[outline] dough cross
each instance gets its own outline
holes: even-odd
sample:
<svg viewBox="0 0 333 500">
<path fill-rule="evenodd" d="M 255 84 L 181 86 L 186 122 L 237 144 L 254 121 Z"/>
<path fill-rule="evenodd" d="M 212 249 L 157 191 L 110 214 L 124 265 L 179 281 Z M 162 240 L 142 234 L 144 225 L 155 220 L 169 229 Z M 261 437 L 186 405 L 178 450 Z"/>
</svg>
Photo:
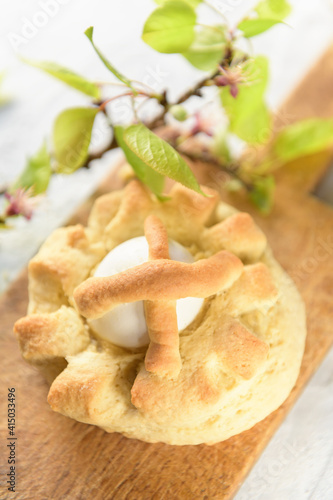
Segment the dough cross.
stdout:
<svg viewBox="0 0 333 500">
<path fill-rule="evenodd" d="M 146 320 L 150 341 L 145 360 L 146 370 L 157 375 L 176 379 L 181 369 L 181 360 L 179 350 L 179 340 L 176 310 L 176 300 L 187 297 L 206 298 L 230 287 L 239 277 L 243 268 L 242 262 L 234 255 L 226 251 L 221 251 L 210 257 L 190 264 L 171 260 L 169 256 L 168 239 L 167 231 L 159 218 L 154 215 L 150 215 L 146 219 L 144 225 L 145 234 L 149 247 L 149 261 L 112 276 L 90 278 L 81 284 L 73 293 L 79 312 L 87 318 L 93 319 L 100 317 L 113 308 L 120 304 L 143 300 L 145 304 L 145 310 Z"/>
</svg>

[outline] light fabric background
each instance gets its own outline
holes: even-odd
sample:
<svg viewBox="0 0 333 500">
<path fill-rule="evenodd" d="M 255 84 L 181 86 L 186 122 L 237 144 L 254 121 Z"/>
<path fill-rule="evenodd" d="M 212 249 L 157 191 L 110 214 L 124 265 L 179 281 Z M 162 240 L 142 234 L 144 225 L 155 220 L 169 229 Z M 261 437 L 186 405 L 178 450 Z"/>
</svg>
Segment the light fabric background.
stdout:
<svg viewBox="0 0 333 500">
<path fill-rule="evenodd" d="M 170 88 L 172 98 L 199 78 L 201 73 L 190 67 L 179 55 L 159 55 L 139 40 L 143 24 L 155 4 L 150 0 L 95 1 L 83 0 L 38 0 L 7 2 L 2 0 L 0 24 L 0 71 L 7 70 L 4 88 L 13 99 L 11 104 L 0 110 L 0 187 L 14 180 L 24 165 L 26 157 L 34 153 L 51 130 L 53 120 L 62 108 L 86 104 L 87 98 L 36 70 L 26 66 L 19 61 L 18 54 L 38 60 L 52 60 L 69 67 L 93 79 L 110 80 L 109 74 L 94 54 L 82 32 L 90 25 L 95 25 L 95 40 L 116 66 L 129 76 L 148 83 L 157 89 Z M 328 500 L 333 498 L 333 432 L 332 427 L 333 405 L 333 354 L 332 351 L 268 446 L 237 495 L 237 500 L 276 500 L 295 499 Z M 269 104 L 276 109 L 331 41 L 333 22 L 333 0 L 292 0 L 293 14 L 289 17 L 287 26 L 279 27 L 252 40 L 253 52 L 269 55 L 271 63 L 271 78 L 268 95 Z M 17 220 L 17 229 L 0 232 L 0 291 L 4 289 L 23 267 L 49 233 L 64 222 L 73 211 L 95 188 L 114 164 L 118 152 L 110 152 L 88 170 L 80 171 L 70 177 L 59 176 L 52 180 L 47 199 L 42 204 L 31 222 Z M 250 0 L 211 0 L 212 4 L 221 9 L 232 25 L 257 2 Z M 126 118 L 127 109 L 120 106 L 115 112 Z"/>
</svg>

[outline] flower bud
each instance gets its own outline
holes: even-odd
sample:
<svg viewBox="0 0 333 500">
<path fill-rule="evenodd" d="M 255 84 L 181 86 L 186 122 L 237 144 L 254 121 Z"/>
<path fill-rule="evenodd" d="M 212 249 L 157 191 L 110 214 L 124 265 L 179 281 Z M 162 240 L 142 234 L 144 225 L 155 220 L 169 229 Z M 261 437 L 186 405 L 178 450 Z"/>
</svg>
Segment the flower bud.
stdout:
<svg viewBox="0 0 333 500">
<path fill-rule="evenodd" d="M 187 119 L 188 115 L 186 110 L 183 106 L 179 105 L 173 105 L 169 110 L 169 111 L 174 118 L 179 121 L 183 121 Z"/>
</svg>

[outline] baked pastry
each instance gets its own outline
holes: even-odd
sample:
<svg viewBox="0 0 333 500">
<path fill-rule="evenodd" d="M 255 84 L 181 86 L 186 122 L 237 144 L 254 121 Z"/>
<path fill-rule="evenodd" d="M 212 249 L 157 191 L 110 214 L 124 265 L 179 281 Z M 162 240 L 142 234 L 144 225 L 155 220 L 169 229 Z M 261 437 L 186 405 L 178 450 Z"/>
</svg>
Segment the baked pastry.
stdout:
<svg viewBox="0 0 333 500">
<path fill-rule="evenodd" d="M 249 216 L 220 201 L 217 192 L 204 187 L 207 197 L 195 193 L 178 184 L 173 187 L 168 201 L 159 202 L 137 181 L 131 181 L 124 190 L 104 195 L 95 202 L 86 228 L 80 225 L 58 229 L 47 240 L 29 264 L 29 314 L 15 323 L 15 329 L 24 358 L 42 371 L 51 383 L 48 400 L 53 410 L 80 421 L 99 426 L 109 432 L 121 432 L 126 436 L 150 442 L 162 442 L 179 445 L 220 442 L 251 427 L 281 405 L 293 387 L 299 372 L 306 336 L 304 305 L 294 284 L 274 259 L 265 236 Z"/>
</svg>

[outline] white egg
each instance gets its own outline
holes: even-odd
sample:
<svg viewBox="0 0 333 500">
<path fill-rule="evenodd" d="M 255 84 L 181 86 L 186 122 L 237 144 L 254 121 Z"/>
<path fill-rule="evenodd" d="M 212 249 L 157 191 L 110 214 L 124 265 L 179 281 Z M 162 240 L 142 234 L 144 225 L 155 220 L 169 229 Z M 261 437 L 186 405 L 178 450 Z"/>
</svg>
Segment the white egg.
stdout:
<svg viewBox="0 0 333 500">
<path fill-rule="evenodd" d="M 97 335 L 119 346 L 127 348 L 134 348 L 143 346 L 149 344 L 149 338 L 145 319 L 143 301 L 139 301 L 133 303 L 123 304 L 110 311 L 100 318 L 89 322 L 91 327 Z M 111 250 L 105 258 L 101 261 L 94 274 L 95 277 L 101 277 L 110 276 L 119 273 L 148 261 L 149 249 L 146 238 L 143 236 L 128 240 Z M 182 330 L 192 322 L 198 313 L 205 299 L 189 297 L 178 300 L 176 306 L 178 325 L 178 329 Z M 181 245 L 173 240 L 169 240 L 169 256 L 173 260 L 189 263 L 195 262 L 190 252 Z"/>
</svg>

